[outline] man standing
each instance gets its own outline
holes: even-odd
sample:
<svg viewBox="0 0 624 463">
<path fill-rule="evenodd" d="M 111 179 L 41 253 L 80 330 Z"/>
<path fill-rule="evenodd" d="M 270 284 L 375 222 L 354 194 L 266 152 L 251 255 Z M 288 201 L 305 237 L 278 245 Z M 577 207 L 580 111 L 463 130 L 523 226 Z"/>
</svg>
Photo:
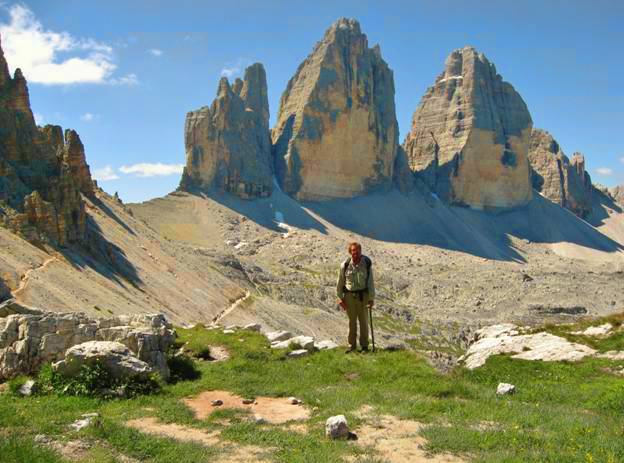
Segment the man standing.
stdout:
<svg viewBox="0 0 624 463">
<path fill-rule="evenodd" d="M 351 256 L 341 264 L 337 285 L 338 303 L 342 310 L 346 311 L 349 319 L 349 329 L 348 338 L 349 348 L 345 353 L 350 353 L 356 350 L 357 330 L 357 324 L 359 320 L 360 334 L 360 345 L 363 353 L 368 351 L 368 308 L 373 308 L 375 293 L 371 259 L 362 255 L 361 244 L 354 242 L 349 244 L 348 250 Z"/>
</svg>

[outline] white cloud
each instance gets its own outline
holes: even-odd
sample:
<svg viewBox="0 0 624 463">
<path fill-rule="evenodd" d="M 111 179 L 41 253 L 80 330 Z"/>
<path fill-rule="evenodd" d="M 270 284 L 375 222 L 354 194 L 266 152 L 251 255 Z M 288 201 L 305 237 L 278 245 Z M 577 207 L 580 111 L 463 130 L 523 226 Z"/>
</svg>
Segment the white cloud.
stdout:
<svg viewBox="0 0 624 463">
<path fill-rule="evenodd" d="M 600 175 L 609 176 L 613 174 L 613 170 L 610 168 L 605 167 L 601 167 L 594 170 Z"/>
<path fill-rule="evenodd" d="M 96 169 L 92 172 L 92 176 L 95 180 L 100 181 L 107 181 L 119 179 L 119 177 L 112 168 L 111 166 L 107 166 L 100 169 Z"/>
<path fill-rule="evenodd" d="M 119 78 L 114 78 L 109 80 L 108 83 L 112 84 L 113 85 L 121 85 L 134 86 L 139 84 L 139 81 L 137 75 L 133 73 L 125 75 Z"/>
<path fill-rule="evenodd" d="M 149 49 L 148 52 L 149 53 L 154 56 L 159 57 L 163 54 L 162 50 L 158 49 Z"/>
<path fill-rule="evenodd" d="M 34 118 L 37 125 L 42 126 L 45 124 L 45 118 L 42 114 L 38 113 L 34 112 L 36 113 L 33 113 Z"/>
<path fill-rule="evenodd" d="M 0 23 L 0 33 L 6 58 L 12 73 L 16 67 L 20 67 L 29 82 L 47 85 L 63 85 L 85 83 L 114 83 L 112 75 L 117 67 L 113 60 L 113 48 L 90 38 L 86 39 L 75 38 L 66 31 L 58 32 L 45 29 L 29 8 L 21 4 L 16 4 L 8 7 L 9 23 Z M 69 53 L 73 55 L 65 58 L 58 57 Z"/>
<path fill-rule="evenodd" d="M 184 165 L 180 164 L 147 163 L 139 163 L 133 165 L 120 167 L 120 171 L 125 174 L 134 174 L 139 177 L 165 176 L 182 173 Z"/>
<path fill-rule="evenodd" d="M 89 112 L 87 112 L 81 116 L 80 119 L 85 122 L 91 122 L 98 119 L 99 117 L 99 115 L 93 114 Z"/>
<path fill-rule="evenodd" d="M 236 64 L 228 64 L 222 69 L 220 74 L 225 77 L 230 78 L 236 75 L 240 74 L 244 64 L 242 58 L 238 58 Z"/>
</svg>

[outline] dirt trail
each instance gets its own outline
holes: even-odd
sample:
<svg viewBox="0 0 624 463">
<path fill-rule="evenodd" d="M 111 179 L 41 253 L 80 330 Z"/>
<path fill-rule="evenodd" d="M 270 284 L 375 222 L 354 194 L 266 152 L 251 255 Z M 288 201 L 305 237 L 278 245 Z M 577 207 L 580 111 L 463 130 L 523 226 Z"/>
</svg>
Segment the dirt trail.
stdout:
<svg viewBox="0 0 624 463">
<path fill-rule="evenodd" d="M 245 295 L 239 298 L 227 308 L 215 316 L 212 321 L 212 324 L 217 324 L 225 317 L 232 312 L 251 296 L 251 293 L 248 291 L 246 291 Z"/>
<path fill-rule="evenodd" d="M 30 280 L 31 275 L 35 272 L 41 270 L 45 269 L 48 265 L 54 261 L 58 260 L 57 257 L 53 256 L 44 261 L 40 266 L 33 268 L 29 269 L 22 275 L 20 283 L 17 289 L 12 292 L 12 296 L 17 299 L 21 293 L 25 290 Z"/>
<path fill-rule="evenodd" d="M 244 461 L 251 463 L 269 463 L 269 460 L 265 459 L 264 455 L 273 451 L 273 449 L 250 445 L 233 445 L 224 441 L 220 440 L 220 431 L 206 431 L 188 426 L 171 423 L 164 423 L 153 417 L 145 417 L 126 422 L 126 425 L 144 433 L 167 438 L 173 439 L 184 442 L 192 442 L 211 447 L 223 450 L 223 454 L 218 455 L 215 460 L 210 460 L 216 463 L 232 463 Z"/>
</svg>

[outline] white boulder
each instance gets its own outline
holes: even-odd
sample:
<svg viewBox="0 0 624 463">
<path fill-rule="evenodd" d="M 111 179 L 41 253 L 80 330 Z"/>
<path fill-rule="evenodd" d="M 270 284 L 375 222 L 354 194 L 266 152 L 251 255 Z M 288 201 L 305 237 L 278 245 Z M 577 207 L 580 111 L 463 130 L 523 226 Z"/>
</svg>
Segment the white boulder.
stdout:
<svg viewBox="0 0 624 463">
<path fill-rule="evenodd" d="M 109 341 L 89 341 L 72 347 L 66 351 L 64 359 L 53 364 L 53 370 L 67 377 L 76 376 L 80 371 L 84 365 L 93 365 L 99 362 L 114 379 L 138 378 L 147 378 L 154 370 L 145 362 L 139 359 L 125 346 L 119 342 Z"/>
</svg>

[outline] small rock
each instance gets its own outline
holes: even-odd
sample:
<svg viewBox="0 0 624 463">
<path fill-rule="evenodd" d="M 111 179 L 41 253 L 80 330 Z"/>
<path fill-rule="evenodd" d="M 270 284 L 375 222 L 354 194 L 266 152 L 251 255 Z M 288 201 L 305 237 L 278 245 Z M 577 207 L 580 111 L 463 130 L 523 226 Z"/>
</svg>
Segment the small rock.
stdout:
<svg viewBox="0 0 624 463">
<path fill-rule="evenodd" d="M 308 336 L 297 336 L 284 341 L 278 342 L 274 342 L 270 345 L 272 349 L 284 349 L 289 347 L 294 344 L 299 345 L 303 349 L 309 350 L 313 350 L 315 343 L 313 338 Z"/>
<path fill-rule="evenodd" d="M 302 402 L 301 400 L 295 397 L 289 397 L 288 401 L 289 401 L 290 404 L 295 405 L 301 404 Z"/>
<path fill-rule="evenodd" d="M 256 415 L 255 414 L 254 419 L 255 423 L 258 424 L 266 424 L 267 422 L 262 416 Z"/>
<path fill-rule="evenodd" d="M 309 351 L 305 349 L 297 349 L 299 350 L 290 351 L 292 352 L 288 353 L 288 357 L 295 358 L 297 358 L 305 356 L 309 354 Z"/>
<path fill-rule="evenodd" d="M 215 406 L 219 406 L 223 405 L 223 401 L 219 399 L 211 401 L 211 405 L 214 407 Z"/>
<path fill-rule="evenodd" d="M 293 337 L 293 334 L 287 331 L 278 331 L 276 332 L 271 332 L 266 334 L 267 339 L 272 343 L 274 342 L 278 342 L 287 340 Z"/>
<path fill-rule="evenodd" d="M 516 392 L 516 386 L 508 383 L 499 383 L 496 393 L 498 395 L 505 395 L 512 394 Z"/>
<path fill-rule="evenodd" d="M 223 334 L 232 334 L 236 332 L 233 330 L 228 329 L 224 329 L 223 332 Z"/>
<path fill-rule="evenodd" d="M 99 426 L 99 414 L 97 413 L 82 414 L 82 419 L 76 421 L 70 425 L 75 431 L 79 431 L 83 429 L 92 425 Z"/>
<path fill-rule="evenodd" d="M 325 429 L 325 433 L 327 438 L 334 439 L 345 439 L 349 437 L 349 430 L 347 421 L 345 415 L 336 415 L 338 416 L 333 416 L 327 419 Z"/>
<path fill-rule="evenodd" d="M 242 403 L 246 405 L 252 404 L 256 401 L 253 399 L 242 399 Z"/>
<path fill-rule="evenodd" d="M 22 384 L 19 389 L 18 392 L 21 396 L 31 396 L 35 391 L 36 393 L 35 381 L 33 380 L 29 380 Z"/>
<path fill-rule="evenodd" d="M 49 442 L 51 440 L 45 435 L 41 434 L 37 434 L 34 438 L 34 442 L 38 444 L 45 444 Z"/>
<path fill-rule="evenodd" d="M 245 325 L 244 328 L 246 330 L 254 331 L 259 332 L 261 329 L 261 325 L 257 323 L 250 323 L 252 324 Z"/>
<path fill-rule="evenodd" d="M 530 282 L 535 280 L 529 275 L 525 273 L 522 274 L 523 282 Z"/>
<path fill-rule="evenodd" d="M 338 346 L 336 343 L 330 340 L 325 340 L 317 342 L 314 343 L 314 347 L 319 350 L 329 350 L 337 348 Z"/>
</svg>

